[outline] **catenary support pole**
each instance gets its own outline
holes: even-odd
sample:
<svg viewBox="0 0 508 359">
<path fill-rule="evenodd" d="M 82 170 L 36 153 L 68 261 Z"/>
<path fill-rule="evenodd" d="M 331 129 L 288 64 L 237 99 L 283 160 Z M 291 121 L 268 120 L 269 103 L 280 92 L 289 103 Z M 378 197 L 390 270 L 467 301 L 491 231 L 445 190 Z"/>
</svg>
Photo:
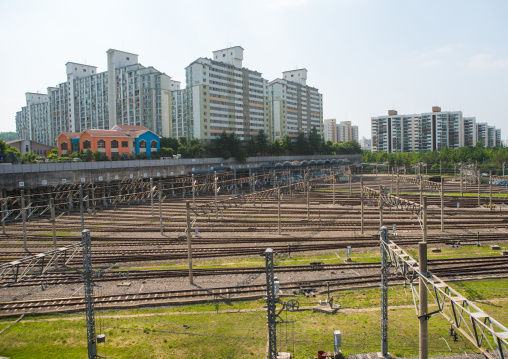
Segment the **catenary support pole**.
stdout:
<svg viewBox="0 0 508 359">
<path fill-rule="evenodd" d="M 214 171 L 214 184 L 215 200 L 216 218 L 218 218 L 218 180 L 217 173 L 218 172 Z"/>
<path fill-rule="evenodd" d="M 7 204 L 6 206 L 7 201 L 7 197 L 5 192 L 6 191 L 2 189 L 1 192 L 2 200 L 2 204 L 1 208 L 2 214 L 1 221 L 2 219 L 2 231 L 3 235 L 6 235 L 6 228 L 5 219 L 4 219 L 7 214 Z M 5 197 L 5 201 L 3 200 Z"/>
<path fill-rule="evenodd" d="M 381 354 L 383 358 L 388 358 L 389 354 L 388 353 L 388 282 L 389 270 L 390 266 L 388 262 L 388 255 L 386 246 L 390 243 L 388 236 L 388 229 L 382 225 L 380 237 L 381 243 L 381 314 Z"/>
<path fill-rule="evenodd" d="M 461 197 L 463 197 L 463 172 L 461 167 L 460 172 L 460 187 Z"/>
<path fill-rule="evenodd" d="M 26 211 L 27 209 L 25 207 L 25 194 L 24 190 L 21 190 L 21 200 L 22 220 L 22 229 L 23 233 L 24 249 L 27 253 L 28 251 L 27 246 L 27 242 L 26 223 Z"/>
<path fill-rule="evenodd" d="M 482 205 L 481 204 L 481 174 L 479 170 L 478 172 L 478 206 Z"/>
<path fill-rule="evenodd" d="M 489 206 L 491 212 L 493 210 L 492 193 L 492 171 L 490 171 L 489 174 Z"/>
<path fill-rule="evenodd" d="M 441 177 L 441 189 L 440 194 L 441 216 L 441 232 L 444 232 L 444 179 L 445 178 Z"/>
<path fill-rule="evenodd" d="M 278 201 L 278 234 L 281 235 L 281 198 L 280 183 L 277 183 L 278 189 L 277 193 Z"/>
<path fill-rule="evenodd" d="M 379 199 L 379 215 L 380 227 L 383 227 L 384 220 L 383 215 L 383 209 L 384 205 L 382 197 L 383 190 L 383 186 L 381 184 L 379 187 L 379 194 L 380 192 Z"/>
<path fill-rule="evenodd" d="M 80 209 L 81 228 L 81 231 L 85 230 L 84 229 L 84 214 L 83 195 L 83 187 L 81 183 L 79 186 L 79 191 Z"/>
<path fill-rule="evenodd" d="M 423 228 L 422 232 L 423 242 L 427 242 L 427 201 L 427 197 L 423 197 L 422 206 L 422 228 Z"/>
<path fill-rule="evenodd" d="M 399 171 L 397 171 L 396 184 L 396 195 L 399 196 L 399 182 L 400 180 L 399 175 Z"/>
<path fill-rule="evenodd" d="M 351 198 L 352 194 L 352 169 L 350 165 L 349 170 L 349 195 Z"/>
<path fill-rule="evenodd" d="M 425 280 L 421 277 L 419 279 L 419 297 L 420 301 L 419 310 L 419 328 L 420 326 L 419 335 L 419 359 L 428 359 L 428 316 L 427 318 L 428 311 L 428 307 L 427 288 L 425 284 Z M 419 242 L 419 267 L 422 274 L 426 276 L 427 272 L 427 242 Z"/>
<path fill-rule="evenodd" d="M 93 291 L 94 293 L 93 286 L 94 287 L 92 267 L 91 238 L 89 230 L 83 230 L 82 235 L 83 247 L 82 251 L 83 255 L 83 271 L 84 293 L 84 297 L 86 314 L 87 336 L 88 358 L 93 359 L 97 358 L 97 342 L 95 328 L 94 298 Z"/>
<path fill-rule="evenodd" d="M 307 173 L 306 175 L 306 180 L 307 198 L 307 220 L 310 221 L 310 186 L 309 177 Z"/>
<path fill-rule="evenodd" d="M 265 252 L 265 260 L 266 264 L 265 269 L 266 273 L 267 293 L 266 303 L 267 307 L 267 316 L 268 338 L 268 359 L 276 359 L 278 355 L 277 350 L 276 319 L 276 315 L 275 311 L 276 307 L 276 298 L 275 287 L 273 261 L 273 250 L 269 247 Z"/>
<path fill-rule="evenodd" d="M 195 207 L 195 194 L 196 190 L 195 192 L 196 187 L 195 184 L 196 186 L 195 176 L 196 175 L 192 174 L 192 201 L 194 202 L 192 202 Z"/>
<path fill-rule="evenodd" d="M 160 231 L 161 235 L 164 235 L 164 230 L 162 212 L 162 204 L 163 200 L 162 196 L 163 196 L 162 184 L 160 180 L 158 184 L 159 190 L 159 208 L 160 226 Z"/>
<path fill-rule="evenodd" d="M 333 196 L 332 205 L 335 206 L 335 190 L 336 178 L 335 174 L 333 174 L 332 181 L 332 188 Z"/>
<path fill-rule="evenodd" d="M 50 210 L 51 216 L 52 232 L 53 244 L 53 248 L 56 249 L 57 247 L 56 227 L 56 222 L 55 209 L 54 198 L 51 198 L 50 201 Z"/>
<path fill-rule="evenodd" d="M 187 228 L 186 232 L 187 236 L 188 256 L 189 279 L 189 281 L 190 285 L 194 284 L 193 278 L 193 274 L 192 253 L 192 246 L 191 242 L 192 238 L 191 230 L 190 211 L 190 204 L 188 200 L 186 203 L 186 218 Z"/>
<path fill-rule="evenodd" d="M 150 178 L 150 190 L 151 208 L 151 214 L 153 218 L 154 216 L 154 191 L 153 178 Z"/>
<path fill-rule="evenodd" d="M 361 197 L 361 234 L 364 234 L 364 201 L 363 182 L 363 175 L 360 179 L 360 183 L 361 191 L 360 193 Z"/>
</svg>

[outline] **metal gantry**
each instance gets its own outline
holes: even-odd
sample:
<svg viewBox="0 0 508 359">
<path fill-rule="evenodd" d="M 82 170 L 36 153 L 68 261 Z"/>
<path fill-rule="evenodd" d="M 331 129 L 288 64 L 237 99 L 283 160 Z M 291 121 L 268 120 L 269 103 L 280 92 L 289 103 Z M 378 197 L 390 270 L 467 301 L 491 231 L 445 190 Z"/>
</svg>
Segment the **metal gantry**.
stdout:
<svg viewBox="0 0 508 359">
<path fill-rule="evenodd" d="M 66 267 L 69 262 L 83 249 L 83 242 L 79 242 L 71 245 L 55 249 L 42 253 L 0 265 L 0 287 L 8 286 L 30 278 L 45 274 L 50 271 L 55 269 L 55 267 Z"/>
<path fill-rule="evenodd" d="M 427 271 L 426 273 L 420 270 L 420 264 L 398 245 L 392 241 L 381 241 L 382 250 L 388 257 L 389 264 L 395 267 L 395 274 L 401 274 L 409 281 L 415 307 L 416 315 L 420 317 L 418 309 L 420 297 L 415 287 L 420 280 L 427 289 L 427 291 L 437 305 L 438 311 L 423 314 L 426 320 L 440 313 L 479 350 L 490 359 L 504 359 L 508 350 L 508 328 L 493 318 L 438 277 Z"/>
<path fill-rule="evenodd" d="M 409 212 L 416 215 L 421 222 L 423 219 L 423 206 L 420 204 L 389 193 L 383 190 L 377 190 L 363 185 L 362 190 L 365 198 L 370 199 L 370 198 L 380 200 L 382 201 L 383 205 L 386 205 Z"/>
</svg>

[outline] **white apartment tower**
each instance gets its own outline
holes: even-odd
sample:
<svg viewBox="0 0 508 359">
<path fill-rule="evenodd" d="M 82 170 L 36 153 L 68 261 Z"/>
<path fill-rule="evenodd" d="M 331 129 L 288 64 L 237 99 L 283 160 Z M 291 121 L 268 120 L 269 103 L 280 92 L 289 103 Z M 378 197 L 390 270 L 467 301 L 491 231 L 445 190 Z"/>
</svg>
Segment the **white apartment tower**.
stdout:
<svg viewBox="0 0 508 359">
<path fill-rule="evenodd" d="M 325 142 L 329 140 L 333 143 L 337 143 L 337 123 L 336 119 L 325 119 L 323 125 L 323 135 Z"/>
<path fill-rule="evenodd" d="M 193 125 L 189 122 L 188 111 L 188 98 L 186 89 L 180 89 L 180 82 L 171 80 L 171 92 L 172 100 L 171 98 L 172 110 L 172 120 L 170 132 L 172 137 L 178 139 L 181 137 L 187 137 L 190 141 L 193 137 L 191 130 Z"/>
<path fill-rule="evenodd" d="M 45 144 L 51 142 L 51 132 L 47 130 L 50 126 L 50 99 L 47 94 L 31 93 L 26 93 L 26 106 L 16 113 L 16 129 L 19 138 L 28 139 Z"/>
<path fill-rule="evenodd" d="M 218 137 L 224 131 L 228 133 L 233 132 L 243 141 L 247 141 L 256 136 L 263 129 L 268 135 L 270 126 L 269 120 L 267 82 L 259 72 L 242 67 L 244 48 L 236 46 L 212 52 L 212 59 L 206 58 L 199 58 L 186 67 L 186 83 L 189 111 L 188 120 L 192 125 L 191 131 L 193 136 L 206 142 Z"/>
<path fill-rule="evenodd" d="M 271 81 L 268 86 L 272 124 L 270 136 L 271 139 L 278 139 L 287 136 L 295 139 L 300 131 L 308 135 L 314 126 L 323 138 L 324 133 L 323 124 L 323 105 L 322 96 L 317 89 L 306 84 L 308 71 L 305 68 L 283 72 L 283 78 Z"/>
<path fill-rule="evenodd" d="M 387 116 L 371 117 L 372 145 L 373 151 L 399 152 L 413 152 L 441 150 L 446 147 L 451 148 L 456 148 L 475 145 L 476 141 L 480 141 L 486 146 L 496 146 L 497 130 L 493 127 L 489 128 L 486 123 L 477 123 L 475 117 L 463 117 L 462 111 L 441 111 L 441 107 L 433 106 L 432 112 L 410 115 L 398 115 L 396 110 L 390 110 Z"/>
<path fill-rule="evenodd" d="M 117 124 L 146 126 L 154 132 L 162 136 L 170 136 L 171 108 L 171 100 L 170 77 L 151 67 L 146 67 L 138 63 L 138 55 L 118 50 L 110 49 L 107 53 L 108 70 L 104 72 L 97 73 L 97 67 L 73 62 L 66 63 L 66 81 L 54 87 L 48 87 L 47 99 L 49 110 L 48 114 L 49 118 L 46 126 L 38 128 L 24 129 L 28 123 L 32 128 L 35 122 L 31 121 L 27 122 L 23 117 L 23 109 L 16 116 L 16 123 L 19 128 L 18 137 L 34 140 L 49 145 L 54 145 L 56 137 L 60 132 L 80 132 L 87 129 L 109 129 Z M 27 98 L 27 107 L 34 102 L 31 98 Z M 36 135 L 37 131 L 45 134 Z"/>
</svg>

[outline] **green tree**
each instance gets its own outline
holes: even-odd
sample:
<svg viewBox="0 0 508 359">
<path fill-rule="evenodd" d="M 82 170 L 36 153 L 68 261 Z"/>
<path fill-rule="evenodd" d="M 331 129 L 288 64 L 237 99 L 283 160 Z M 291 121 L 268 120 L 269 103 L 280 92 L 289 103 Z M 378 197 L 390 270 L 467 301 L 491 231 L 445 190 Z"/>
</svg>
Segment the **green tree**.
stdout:
<svg viewBox="0 0 508 359">
<path fill-rule="evenodd" d="M 169 137 L 161 137 L 160 142 L 160 147 L 169 148 L 171 148 L 175 154 L 178 151 L 179 147 L 179 142 L 177 139 Z"/>
<path fill-rule="evenodd" d="M 321 152 L 322 138 L 320 134 L 317 130 L 315 126 L 311 129 L 311 130 L 308 136 L 308 148 L 309 154 L 316 154 Z"/>
<path fill-rule="evenodd" d="M 283 155 L 285 151 L 284 150 L 282 147 L 281 143 L 278 139 L 274 141 L 273 140 L 269 147 L 269 153 L 272 155 Z"/>
<path fill-rule="evenodd" d="M 5 152 L 6 154 L 10 153 L 14 153 L 16 156 L 21 157 L 21 155 L 20 151 L 16 148 L 12 146 L 7 145 L 7 148 L 6 146 Z"/>
<path fill-rule="evenodd" d="M 39 157 L 31 151 L 25 154 L 21 157 L 22 163 L 27 164 L 29 164 L 38 163 L 41 158 Z"/>
<path fill-rule="evenodd" d="M 48 160 L 52 162 L 54 162 L 58 161 L 58 151 L 55 147 L 54 149 L 52 149 L 47 157 Z"/>
<path fill-rule="evenodd" d="M 18 139 L 17 138 L 17 133 L 15 132 L 0 132 L 0 139 L 6 142 L 14 140 Z"/>
<path fill-rule="evenodd" d="M 281 146 L 287 155 L 294 152 L 294 146 L 291 137 L 290 137 L 287 135 L 283 137 L 281 141 Z"/>
<path fill-rule="evenodd" d="M 299 132 L 295 143 L 296 153 L 302 155 L 306 155 L 310 154 L 310 150 L 308 140 L 303 132 Z"/>
<path fill-rule="evenodd" d="M 5 153 L 6 147 L 7 149 L 7 144 L 1 139 L 0 140 L 0 153 Z"/>
<path fill-rule="evenodd" d="M 266 154 L 268 150 L 269 146 L 268 145 L 268 137 L 265 133 L 264 130 L 259 130 L 258 134 L 256 135 L 255 140 L 257 150 L 257 154 L 262 155 Z"/>
</svg>

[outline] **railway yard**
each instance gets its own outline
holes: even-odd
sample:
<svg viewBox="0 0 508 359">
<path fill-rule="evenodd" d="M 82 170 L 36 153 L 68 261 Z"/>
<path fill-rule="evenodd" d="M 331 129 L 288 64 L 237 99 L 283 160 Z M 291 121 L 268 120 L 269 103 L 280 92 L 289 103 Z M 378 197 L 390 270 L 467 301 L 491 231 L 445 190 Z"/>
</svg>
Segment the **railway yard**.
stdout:
<svg viewBox="0 0 508 359">
<path fill-rule="evenodd" d="M 320 349 L 333 352 L 333 328 L 342 330 L 343 353 L 352 356 L 379 351 L 381 261 L 380 226 L 388 227 L 390 239 L 416 260 L 423 231 L 428 245 L 428 270 L 487 311 L 497 321 L 508 325 L 508 186 L 494 185 L 492 180 L 451 174 L 432 182 L 432 178 L 401 174 L 363 174 L 357 171 L 312 170 L 298 178 L 283 169 L 234 177 L 230 172 L 162 180 L 143 179 L 107 184 L 93 183 L 26 190 L 2 191 L 2 224 L 0 235 L 0 356 L 29 357 L 29 342 L 38 337 L 41 353 L 33 357 L 86 357 L 85 303 L 83 278 L 82 229 L 90 230 L 97 334 L 103 329 L 107 339 L 100 355 L 114 357 L 195 357 L 199 358 L 262 357 L 266 355 L 266 309 L 267 283 L 264 252 L 271 247 L 274 253 L 274 273 L 280 282 L 280 302 L 296 299 L 300 305 L 280 315 L 278 347 L 292 353 L 295 358 L 310 358 Z M 418 320 L 407 276 L 393 269 L 390 276 L 390 350 L 395 357 L 418 355 Z M 435 356 L 480 352 L 460 330 L 455 342 L 448 320 L 439 316 L 429 319 L 429 352 Z M 311 311 L 332 297 L 342 307 L 332 315 Z M 494 359 L 508 349 L 503 343 L 500 351 L 489 350 Z M 44 331 L 67 332 L 47 339 Z M 141 350 L 149 334 L 153 343 Z M 408 335 L 403 344 L 395 339 Z"/>
</svg>

